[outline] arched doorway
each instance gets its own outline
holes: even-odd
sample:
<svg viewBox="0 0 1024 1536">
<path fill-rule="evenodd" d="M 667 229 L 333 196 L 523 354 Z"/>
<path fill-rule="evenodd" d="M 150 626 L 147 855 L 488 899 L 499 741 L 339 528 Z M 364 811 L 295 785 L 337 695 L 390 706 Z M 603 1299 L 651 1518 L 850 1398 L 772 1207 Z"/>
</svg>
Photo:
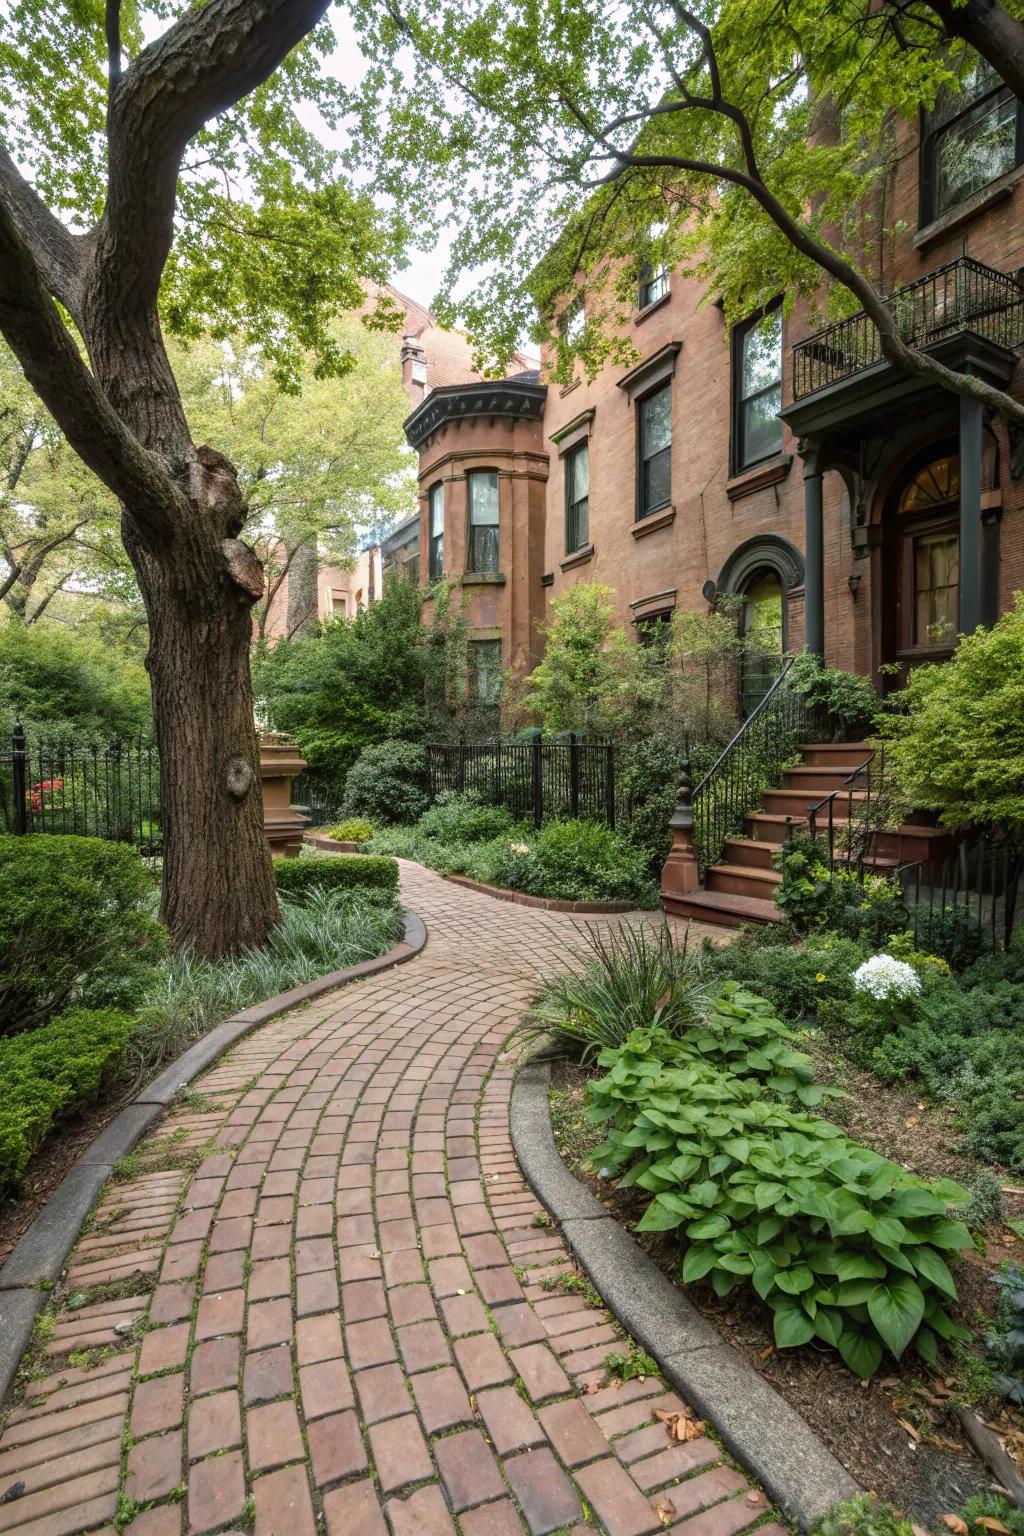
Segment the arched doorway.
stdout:
<svg viewBox="0 0 1024 1536">
<path fill-rule="evenodd" d="M 896 669 L 889 677 L 889 686 L 900 686 L 913 666 L 946 659 L 954 650 L 958 629 L 959 550 L 959 457 L 952 445 L 942 445 L 915 459 L 896 483 L 885 508 L 883 527 L 883 662 Z"/>
</svg>

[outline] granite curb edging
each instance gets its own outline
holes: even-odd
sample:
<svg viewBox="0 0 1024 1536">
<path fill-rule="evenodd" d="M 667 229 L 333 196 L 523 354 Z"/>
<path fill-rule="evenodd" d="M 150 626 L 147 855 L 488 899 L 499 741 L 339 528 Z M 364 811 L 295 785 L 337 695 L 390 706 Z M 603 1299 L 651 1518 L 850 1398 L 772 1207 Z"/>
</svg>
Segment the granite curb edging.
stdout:
<svg viewBox="0 0 1024 1536">
<path fill-rule="evenodd" d="M 404 938 L 384 954 L 301 985 L 228 1018 L 190 1046 L 111 1120 L 78 1158 L 0 1268 L 0 1405 L 4 1400 L 31 1339 L 35 1321 L 62 1272 L 82 1226 L 118 1160 L 132 1150 L 148 1129 L 159 1119 L 178 1092 L 248 1033 L 277 1017 L 346 984 L 409 961 L 422 951 L 428 939 L 425 924 L 415 913 L 404 912 Z"/>
<path fill-rule="evenodd" d="M 515 1081 L 510 1109 L 512 1141 L 522 1171 L 609 1309 L 659 1365 L 667 1381 L 717 1431 L 726 1447 L 757 1479 L 779 1510 L 804 1530 L 828 1508 L 863 1491 L 798 1412 L 734 1349 L 643 1251 L 628 1232 L 566 1166 L 554 1140 L 549 1105 L 550 1067 L 535 1057 L 524 1064 Z"/>
</svg>

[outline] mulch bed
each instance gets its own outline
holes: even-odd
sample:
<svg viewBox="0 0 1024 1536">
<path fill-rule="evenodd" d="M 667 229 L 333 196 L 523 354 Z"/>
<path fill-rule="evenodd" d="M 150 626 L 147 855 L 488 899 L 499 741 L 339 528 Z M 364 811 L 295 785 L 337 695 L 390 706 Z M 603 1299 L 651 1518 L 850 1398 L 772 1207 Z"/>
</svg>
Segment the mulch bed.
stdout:
<svg viewBox="0 0 1024 1536">
<path fill-rule="evenodd" d="M 941 1529 L 942 1515 L 956 1512 L 971 1495 L 993 1486 L 989 1472 L 965 1440 L 954 1410 L 957 1393 L 963 1394 L 965 1370 L 946 1360 L 947 1375 L 938 1378 L 912 1351 L 888 1374 L 863 1383 L 844 1367 L 834 1350 L 812 1345 L 778 1352 L 774 1345 L 770 1314 L 753 1293 L 740 1288 L 727 1298 L 717 1298 L 709 1286 L 684 1286 L 688 1298 L 807 1421 L 858 1482 L 927 1525 Z M 947 1113 L 827 1055 L 820 1046 L 813 1051 L 820 1080 L 842 1085 L 849 1095 L 833 1118 L 854 1137 L 924 1177 L 949 1176 L 969 1185 L 982 1165 L 955 1153 L 956 1134 Z M 632 1191 L 613 1191 L 580 1165 L 604 1137 L 584 1121 L 585 1084 L 592 1071 L 562 1060 L 552 1065 L 553 1123 L 559 1147 L 567 1162 L 611 1212 L 632 1231 L 645 1202 Z M 1008 1230 L 992 1232 L 985 1256 L 969 1250 L 957 1272 L 959 1320 L 973 1329 L 995 1309 L 995 1288 L 990 1277 L 1000 1262 L 1022 1259 L 1023 1245 Z M 984 1420 L 1004 1438 L 1008 1450 L 1024 1464 L 1024 1413 L 992 1401 L 976 1405 Z M 634 1233 L 635 1239 L 666 1274 L 676 1278 L 678 1251 L 669 1235 Z M 1011 1218 L 1024 1214 L 1024 1196 L 1006 1195 L 1006 1212 Z M 1003 1174 L 1001 1183 L 1016 1186 L 1015 1178 Z"/>
</svg>

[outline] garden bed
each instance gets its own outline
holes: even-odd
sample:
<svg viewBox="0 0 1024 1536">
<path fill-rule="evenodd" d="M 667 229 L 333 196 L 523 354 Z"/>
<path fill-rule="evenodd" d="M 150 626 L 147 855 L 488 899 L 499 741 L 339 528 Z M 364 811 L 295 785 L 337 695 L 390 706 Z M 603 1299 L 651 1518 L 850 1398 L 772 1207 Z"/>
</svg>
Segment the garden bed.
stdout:
<svg viewBox="0 0 1024 1536">
<path fill-rule="evenodd" d="M 971 1399 L 975 1387 L 967 1364 L 954 1377 L 937 1375 L 911 1354 L 871 1381 L 862 1382 L 845 1368 L 833 1349 L 815 1345 L 779 1351 L 774 1344 L 771 1312 L 747 1289 L 720 1299 L 704 1284 L 682 1286 L 678 1279 L 679 1249 L 671 1236 L 634 1231 L 647 1202 L 636 1190 L 617 1190 L 584 1165 L 605 1134 L 584 1119 L 586 1083 L 602 1071 L 562 1059 L 553 1064 L 551 1103 L 554 1136 L 564 1158 L 665 1273 L 679 1283 L 689 1299 L 806 1420 L 857 1481 L 930 1525 L 960 1508 L 968 1497 L 991 1486 L 991 1476 L 965 1440 L 956 1413 L 958 1402 Z M 981 1165 L 949 1153 L 946 1115 L 832 1057 L 831 1064 L 820 1061 L 819 1079 L 844 1087 L 850 1095 L 833 1118 L 850 1134 L 923 1177 L 951 1176 L 968 1181 Z M 1023 1246 L 1007 1228 L 992 1233 L 986 1257 L 970 1249 L 957 1271 L 960 1319 L 971 1327 L 994 1310 L 995 1290 L 991 1277 L 1000 1261 L 1019 1260 Z M 1013 1450 L 1024 1454 L 1024 1414 L 1003 1406 L 984 1416 Z M 1009 1219 L 1024 1211 L 1024 1195 L 1007 1196 Z"/>
</svg>

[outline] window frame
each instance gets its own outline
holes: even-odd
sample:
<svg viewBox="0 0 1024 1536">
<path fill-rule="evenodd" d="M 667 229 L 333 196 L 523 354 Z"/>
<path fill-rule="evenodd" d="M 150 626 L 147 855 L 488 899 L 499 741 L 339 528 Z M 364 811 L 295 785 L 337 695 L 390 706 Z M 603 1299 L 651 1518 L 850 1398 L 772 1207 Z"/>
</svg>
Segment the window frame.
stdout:
<svg viewBox="0 0 1024 1536">
<path fill-rule="evenodd" d="M 565 453 L 563 460 L 564 484 L 565 541 L 566 557 L 570 556 L 588 547 L 590 541 L 589 526 L 589 437 L 584 437 L 582 441 L 576 444 Z M 586 454 L 588 463 L 588 489 L 587 496 L 574 502 L 571 498 L 571 490 L 573 475 L 573 467 L 580 454 Z M 586 533 L 582 539 L 577 538 L 575 543 L 571 541 L 570 532 L 573 526 L 574 511 L 585 502 Z M 578 527 L 578 511 L 576 515 Z"/>
<path fill-rule="evenodd" d="M 642 522 L 672 508 L 672 466 L 673 426 L 672 416 L 674 404 L 673 382 L 670 378 L 660 380 L 636 399 L 634 405 L 636 415 L 635 438 L 636 467 L 635 472 L 635 523 Z M 646 506 L 646 466 L 649 461 L 644 452 L 644 410 L 652 399 L 664 392 L 669 392 L 669 440 L 666 448 L 657 450 L 659 454 L 667 451 L 669 458 L 668 497 L 656 506 Z"/>
<path fill-rule="evenodd" d="M 918 153 L 919 187 L 918 225 L 921 229 L 941 218 L 952 215 L 973 197 L 981 193 L 1024 164 L 1024 103 L 1015 98 L 1015 138 L 1013 163 L 1005 170 L 941 210 L 938 206 L 938 164 L 937 145 L 942 137 L 966 117 L 1005 92 L 1013 98 L 1013 91 L 997 76 L 991 88 L 982 94 L 967 99 L 959 110 L 935 124 L 935 110 L 919 109 L 919 149 Z"/>
<path fill-rule="evenodd" d="M 641 313 L 659 303 L 669 295 L 670 290 L 669 273 L 664 263 L 655 269 L 649 261 L 639 270 L 637 311 Z M 651 291 L 658 288 L 657 292 Z"/>
<path fill-rule="evenodd" d="M 730 473 L 735 476 L 775 459 L 783 450 L 783 422 L 779 417 L 779 442 L 771 451 L 754 458 L 745 456 L 745 424 L 744 407 L 751 401 L 773 389 L 780 389 L 780 408 L 784 369 L 784 334 L 780 324 L 779 365 L 778 381 L 754 391 L 749 395 L 743 395 L 743 370 L 745 341 L 750 332 L 766 318 L 782 308 L 782 295 L 733 325 L 731 336 L 731 408 Z"/>
<path fill-rule="evenodd" d="M 427 508 L 428 536 L 427 540 L 428 556 L 428 578 L 431 582 L 441 580 L 444 575 L 445 498 L 443 481 L 436 481 L 430 487 L 427 494 Z M 435 499 L 439 494 L 440 500 L 441 524 L 440 533 L 435 533 L 434 523 Z"/>
<path fill-rule="evenodd" d="M 501 563 L 501 554 L 500 475 L 498 470 L 482 467 L 467 472 L 466 509 L 467 530 L 466 561 L 465 574 L 470 575 L 496 575 L 500 573 Z M 498 522 L 474 525 L 473 516 L 473 487 L 476 480 L 483 476 L 493 476 L 497 493 L 498 515 Z M 485 569 L 480 568 L 474 557 L 474 526 L 495 528 L 497 535 L 497 547 L 494 565 Z"/>
</svg>

